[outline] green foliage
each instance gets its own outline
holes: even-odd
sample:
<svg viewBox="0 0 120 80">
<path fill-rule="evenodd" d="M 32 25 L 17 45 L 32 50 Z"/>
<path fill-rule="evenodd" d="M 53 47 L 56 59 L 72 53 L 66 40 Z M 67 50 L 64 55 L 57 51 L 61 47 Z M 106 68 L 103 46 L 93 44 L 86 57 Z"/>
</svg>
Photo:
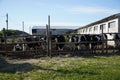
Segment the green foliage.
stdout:
<svg viewBox="0 0 120 80">
<path fill-rule="evenodd" d="M 19 73 L 21 74 L 15 73 L 11 73 L 6 71 L 6 73 L 4 73 L 0 72 L 0 80 L 32 80 L 120 80 L 120 56 L 111 56 L 107 57 L 101 56 L 97 56 L 99 57 L 88 58 L 84 57 L 86 58 L 77 57 L 71 58 L 46 58 L 38 59 L 38 62 L 33 64 L 33 68 L 29 71 L 25 73 Z M 24 69 L 24 68 L 28 68 L 28 66 L 26 67 L 22 66 L 24 67 L 19 67 L 15 69 L 18 70 L 19 68 Z M 13 70 L 15 70 L 14 68 Z"/>
<path fill-rule="evenodd" d="M 3 34 L 2 30 L 1 32 L 0 30 L 0 36 L 4 35 Z"/>
<path fill-rule="evenodd" d="M 0 32 L 0 36 L 2 36 L 5 32 L 8 36 L 15 35 L 16 35 L 17 31 L 15 30 L 9 30 L 4 32 L 2 29 Z"/>
<path fill-rule="evenodd" d="M 16 35 L 17 31 L 16 33 L 16 30 L 8 30 L 7 33 L 8 36 L 15 35 Z"/>
</svg>

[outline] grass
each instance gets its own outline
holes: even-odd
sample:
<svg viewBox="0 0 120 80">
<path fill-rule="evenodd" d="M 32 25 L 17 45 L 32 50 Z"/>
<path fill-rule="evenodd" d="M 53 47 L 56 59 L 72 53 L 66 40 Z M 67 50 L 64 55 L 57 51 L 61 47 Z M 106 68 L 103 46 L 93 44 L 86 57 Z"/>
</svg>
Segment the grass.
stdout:
<svg viewBox="0 0 120 80">
<path fill-rule="evenodd" d="M 39 60 L 35 63 L 19 63 L 10 64 L 9 62 L 8 68 L 0 69 L 0 80 L 120 80 L 120 56 L 115 55 L 113 56 L 108 56 L 110 57 L 102 56 L 92 57 L 88 58 L 84 57 L 80 57 L 62 58 L 58 57 L 50 58 L 46 58 L 36 59 Z"/>
</svg>

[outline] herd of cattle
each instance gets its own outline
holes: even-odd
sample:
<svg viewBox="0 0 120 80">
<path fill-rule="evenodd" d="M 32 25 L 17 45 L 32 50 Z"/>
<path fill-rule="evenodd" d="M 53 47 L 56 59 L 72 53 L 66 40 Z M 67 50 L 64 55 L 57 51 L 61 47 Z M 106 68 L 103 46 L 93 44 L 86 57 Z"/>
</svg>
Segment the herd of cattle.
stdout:
<svg viewBox="0 0 120 80">
<path fill-rule="evenodd" d="M 104 45 L 104 42 L 107 41 L 108 37 L 108 35 L 106 34 L 93 34 L 95 35 L 86 34 L 82 35 L 84 34 L 80 35 L 52 35 L 51 37 L 51 41 L 56 43 L 55 45 L 55 49 L 58 50 L 64 50 L 64 46 L 66 45 L 66 42 L 73 43 L 73 45 L 69 46 L 72 50 L 88 49 L 94 49 L 104 47 L 101 45 Z M 24 39 L 24 43 L 22 43 L 14 45 L 13 50 L 16 51 L 23 51 L 27 49 L 29 49 L 34 50 L 38 48 L 42 48 L 43 50 L 47 48 L 46 45 L 47 47 L 47 40 L 45 36 L 43 37 L 37 36 L 33 36 L 35 37 L 25 37 Z M 112 45 L 116 47 L 117 46 L 119 46 L 120 48 L 120 39 L 119 41 L 120 37 L 119 34 L 114 34 L 112 39 L 114 40 L 112 41 L 116 44 Z M 5 41 L 4 40 L 1 36 L 0 41 L 1 43 Z M 108 40 L 107 44 L 109 45 L 110 40 L 109 42 Z"/>
</svg>

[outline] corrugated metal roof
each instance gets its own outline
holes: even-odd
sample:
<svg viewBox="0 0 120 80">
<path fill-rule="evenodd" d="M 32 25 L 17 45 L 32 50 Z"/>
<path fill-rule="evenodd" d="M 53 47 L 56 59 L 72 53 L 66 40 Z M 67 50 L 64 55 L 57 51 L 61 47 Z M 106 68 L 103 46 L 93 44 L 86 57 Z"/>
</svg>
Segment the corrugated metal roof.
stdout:
<svg viewBox="0 0 120 80">
<path fill-rule="evenodd" d="M 87 27 L 101 23 L 114 19 L 120 17 L 120 13 L 112 15 L 108 17 L 107 17 L 95 22 L 89 24 L 81 27 L 77 29 L 79 29 Z"/>
<path fill-rule="evenodd" d="M 32 29 L 46 29 L 46 26 L 33 26 Z"/>
<path fill-rule="evenodd" d="M 77 26 L 50 26 L 52 30 L 53 29 L 70 29 L 75 27 L 79 27 Z M 46 26 L 33 26 L 32 29 L 46 29 Z"/>
</svg>

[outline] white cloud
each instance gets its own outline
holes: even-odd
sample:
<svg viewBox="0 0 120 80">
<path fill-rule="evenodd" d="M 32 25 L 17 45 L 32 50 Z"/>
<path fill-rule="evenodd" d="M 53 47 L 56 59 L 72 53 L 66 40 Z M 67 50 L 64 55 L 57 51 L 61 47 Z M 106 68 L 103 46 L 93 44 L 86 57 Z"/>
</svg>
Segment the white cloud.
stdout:
<svg viewBox="0 0 120 80">
<path fill-rule="evenodd" d="M 81 13 L 94 14 L 98 13 L 102 13 L 105 14 L 103 13 L 108 14 L 112 14 L 119 13 L 120 11 L 119 9 L 114 9 L 101 7 L 93 7 L 89 6 L 91 7 L 87 6 L 80 6 L 76 7 L 73 7 L 67 10 L 73 13 L 80 14 Z"/>
</svg>

